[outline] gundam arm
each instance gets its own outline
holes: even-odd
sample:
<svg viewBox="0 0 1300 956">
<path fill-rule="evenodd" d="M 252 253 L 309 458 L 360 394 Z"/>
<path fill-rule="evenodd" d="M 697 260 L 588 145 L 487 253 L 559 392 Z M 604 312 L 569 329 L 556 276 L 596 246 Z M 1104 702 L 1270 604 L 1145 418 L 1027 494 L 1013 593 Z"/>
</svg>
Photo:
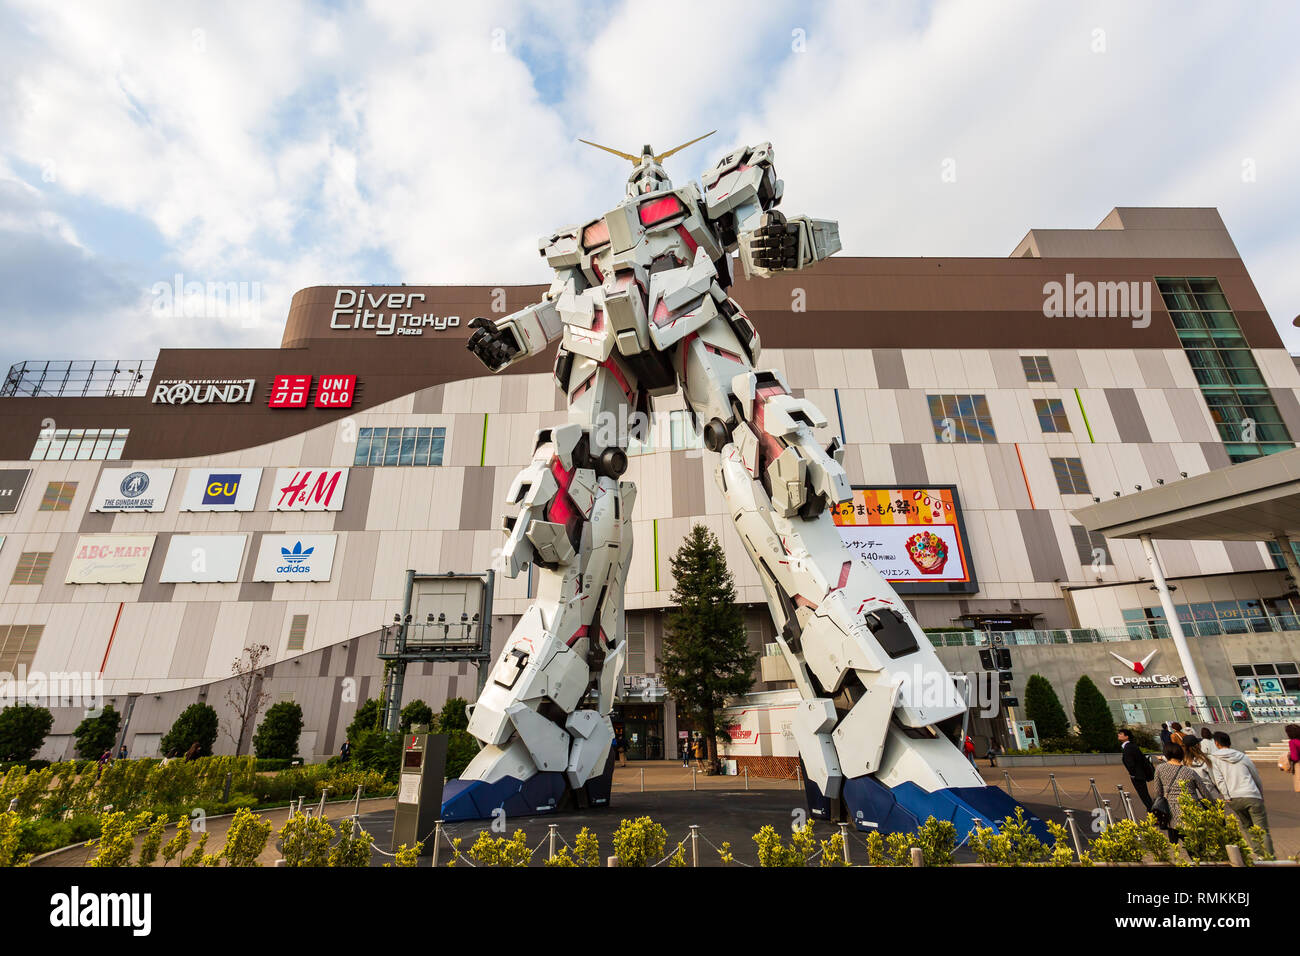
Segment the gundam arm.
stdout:
<svg viewBox="0 0 1300 956">
<path fill-rule="evenodd" d="M 753 147 L 743 147 L 729 154 L 703 176 L 707 216 L 718 226 L 728 253 L 738 249 L 746 277 L 766 277 L 775 272 L 805 268 L 841 250 L 837 222 L 800 216 L 788 218 L 775 209 L 783 194 L 783 181 L 777 178 L 773 163 L 774 155 L 770 142 Z"/>
<path fill-rule="evenodd" d="M 562 333 L 562 324 L 556 301 L 564 294 L 575 295 L 588 285 L 579 266 L 578 228 L 568 227 L 539 243 L 539 250 L 556 272 L 556 277 L 541 301 L 499 320 L 477 317 L 471 320 L 470 327 L 475 329 L 466 345 L 492 372 L 498 372 L 543 350 Z"/>
</svg>

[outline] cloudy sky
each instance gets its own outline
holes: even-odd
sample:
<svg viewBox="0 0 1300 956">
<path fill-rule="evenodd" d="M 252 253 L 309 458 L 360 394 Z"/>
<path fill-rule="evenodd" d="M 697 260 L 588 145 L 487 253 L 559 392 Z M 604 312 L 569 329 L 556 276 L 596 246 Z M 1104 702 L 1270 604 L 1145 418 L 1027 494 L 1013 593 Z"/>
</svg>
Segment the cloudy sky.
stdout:
<svg viewBox="0 0 1300 956">
<path fill-rule="evenodd" d="M 539 283 L 548 277 L 534 245 L 542 233 L 600 211 L 621 196 L 627 164 L 577 143 L 580 136 L 633 152 L 646 141 L 661 150 L 716 127 L 717 135 L 667 161 L 674 180 L 685 182 L 739 143 L 771 139 L 786 188 L 785 208 L 840 220 L 846 255 L 1006 256 L 1030 227 L 1092 228 L 1114 205 L 1218 206 L 1290 349 L 1300 353 L 1300 194 L 1300 4 L 1278 3 L 830 2 L 824 4 L 666 0 L 659 2 L 434 3 L 403 0 L 340 2 L 133 3 L 7 0 L 0 7 L 0 363 L 47 358 L 152 358 L 159 347 L 276 346 L 291 293 L 313 283 Z M 259 312 L 222 319 L 158 314 L 155 284 L 182 281 L 258 283 Z"/>
</svg>

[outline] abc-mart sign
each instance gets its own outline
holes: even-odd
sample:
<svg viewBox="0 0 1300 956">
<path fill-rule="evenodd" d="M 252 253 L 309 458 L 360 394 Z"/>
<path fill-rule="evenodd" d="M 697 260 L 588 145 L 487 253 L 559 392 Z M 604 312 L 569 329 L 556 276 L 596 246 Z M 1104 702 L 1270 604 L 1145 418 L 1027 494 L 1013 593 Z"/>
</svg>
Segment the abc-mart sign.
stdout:
<svg viewBox="0 0 1300 956">
<path fill-rule="evenodd" d="M 177 405 L 194 404 L 226 404 L 251 403 L 256 387 L 256 379 L 240 380 L 166 380 L 156 383 L 152 397 L 152 403 Z"/>
<path fill-rule="evenodd" d="M 101 473 L 90 509 L 93 512 L 160 512 L 165 510 L 175 471 L 173 468 L 106 468 Z"/>
</svg>

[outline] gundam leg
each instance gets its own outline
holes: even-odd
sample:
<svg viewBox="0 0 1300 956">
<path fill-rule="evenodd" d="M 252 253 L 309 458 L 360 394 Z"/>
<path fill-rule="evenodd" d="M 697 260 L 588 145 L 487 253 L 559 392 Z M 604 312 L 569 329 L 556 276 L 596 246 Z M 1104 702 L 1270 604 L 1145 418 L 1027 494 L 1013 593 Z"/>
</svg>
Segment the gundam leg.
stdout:
<svg viewBox="0 0 1300 956">
<path fill-rule="evenodd" d="M 748 358 L 756 343 L 740 343 L 733 323 L 719 317 L 682 341 L 678 358 L 685 393 L 709 449 L 721 455 L 715 474 L 738 532 L 759 573 L 777 630 L 777 640 L 801 697 L 792 726 L 803 763 L 811 814 L 822 818 L 852 821 L 858 829 L 911 830 L 931 815 L 954 823 L 961 838 L 977 818 L 993 824 L 1015 811 L 1016 803 L 998 788 L 988 787 L 963 754 L 933 725 L 963 712 L 966 705 L 928 640 L 900 598 L 868 562 L 853 560 L 833 522 L 832 509 L 851 497 L 838 439 L 823 447 L 814 439 L 813 428 L 826 427 L 826 420 L 810 402 L 792 395 L 780 372 L 755 370 Z M 1031 814 L 1036 830 L 1046 838 L 1045 826 Z"/>
<path fill-rule="evenodd" d="M 610 359 L 600 364 L 584 358 L 575 362 L 566 378 L 570 383 L 570 423 L 538 431 L 533 461 L 512 483 L 503 524 L 507 539 L 500 561 L 511 578 L 536 564 L 536 597 L 510 635 L 471 714 L 468 729 L 484 746 L 458 780 L 447 783 L 442 814 L 445 820 L 484 819 L 502 811 L 509 815 L 533 814 L 566 807 L 608 804 L 613 766 L 611 713 L 625 662 L 623 590 L 632 547 L 631 516 L 636 486 L 618 479 L 626 468 L 625 437 L 609 422 L 626 422 L 635 398 L 631 375 Z"/>
</svg>

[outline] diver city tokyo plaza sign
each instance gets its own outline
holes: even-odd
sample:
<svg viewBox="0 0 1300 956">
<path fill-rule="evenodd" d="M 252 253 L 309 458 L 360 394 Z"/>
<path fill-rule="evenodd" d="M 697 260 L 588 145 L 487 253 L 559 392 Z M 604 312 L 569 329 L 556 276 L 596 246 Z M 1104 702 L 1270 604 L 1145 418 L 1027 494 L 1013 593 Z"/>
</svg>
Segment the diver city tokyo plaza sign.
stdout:
<svg viewBox="0 0 1300 956">
<path fill-rule="evenodd" d="M 175 468 L 119 468 L 109 469 L 105 468 L 101 473 L 90 509 L 93 512 L 162 512 L 165 508 L 175 472 Z"/>
<path fill-rule="evenodd" d="M 425 292 L 391 292 L 375 293 L 365 289 L 340 288 L 336 292 L 329 327 L 334 330 L 372 330 L 376 336 L 410 335 L 422 335 L 426 327 L 440 332 L 460 325 L 460 316 L 441 316 L 419 310 L 424 308 Z"/>
</svg>

